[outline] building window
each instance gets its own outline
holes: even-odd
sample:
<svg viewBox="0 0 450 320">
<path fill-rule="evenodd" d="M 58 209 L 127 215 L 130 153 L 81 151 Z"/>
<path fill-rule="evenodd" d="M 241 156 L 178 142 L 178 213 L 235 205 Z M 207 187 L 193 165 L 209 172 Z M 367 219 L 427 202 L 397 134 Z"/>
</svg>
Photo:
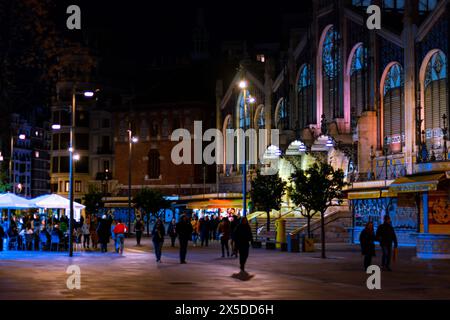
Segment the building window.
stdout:
<svg viewBox="0 0 450 320">
<path fill-rule="evenodd" d="M 276 128 L 281 129 L 286 129 L 288 125 L 288 114 L 287 110 L 286 101 L 284 98 L 281 98 L 278 103 L 277 106 L 275 116 Z"/>
<path fill-rule="evenodd" d="M 149 160 L 148 169 L 148 173 L 149 179 L 159 179 L 160 175 L 160 155 L 158 151 L 156 150 L 150 150 L 148 158 Z"/>
<path fill-rule="evenodd" d="M 81 185 L 82 185 L 81 181 L 75 181 L 75 192 L 80 193 L 81 191 Z"/>
<path fill-rule="evenodd" d="M 442 116 L 445 114 L 448 118 L 449 113 L 448 104 L 448 94 L 446 81 L 447 79 L 447 62 L 445 54 L 441 51 L 438 51 L 432 55 L 426 67 L 424 83 L 425 89 L 424 121 L 425 131 L 425 140 L 427 147 L 431 154 L 433 153 L 437 160 L 442 160 L 443 134 L 442 130 L 443 124 Z"/>
<path fill-rule="evenodd" d="M 249 128 L 250 126 L 250 114 L 248 104 L 247 107 L 247 112 L 245 112 L 245 102 L 243 94 L 241 93 L 239 96 L 238 104 L 239 112 L 239 127 L 242 128 Z"/>
<path fill-rule="evenodd" d="M 260 62 L 264 63 L 265 61 L 265 55 L 263 54 L 258 54 L 256 59 L 257 59 L 258 62 Z"/>
<path fill-rule="evenodd" d="M 65 185 L 64 192 L 69 192 L 70 188 L 70 186 L 69 181 L 65 181 Z"/>
<path fill-rule="evenodd" d="M 109 173 L 110 168 L 110 164 L 109 160 L 104 160 L 103 163 L 103 171 L 106 172 L 108 171 Z"/>
<path fill-rule="evenodd" d="M 106 118 L 102 119 L 102 128 L 110 128 L 110 119 Z"/>
<path fill-rule="evenodd" d="M 325 39 L 323 45 L 322 58 L 323 94 L 323 112 L 328 121 L 337 118 L 343 118 L 343 110 L 340 105 L 339 86 L 339 81 L 338 77 L 340 70 L 339 38 L 339 33 L 335 31 L 333 26 L 331 26 L 325 35 Z"/>
<path fill-rule="evenodd" d="M 404 134 L 405 136 L 404 127 L 404 79 L 402 67 L 397 63 L 391 66 L 385 78 L 383 92 L 384 92 L 383 105 L 383 123 L 384 131 L 383 136 L 387 145 L 392 153 L 398 153 L 402 151 L 402 146 L 404 146 Z"/>
<path fill-rule="evenodd" d="M 255 127 L 259 129 L 263 129 L 265 126 L 265 116 L 264 105 L 260 105 L 257 109 L 256 114 L 256 119 L 255 117 L 256 122 Z"/>
<path fill-rule="evenodd" d="M 310 65 L 306 64 L 301 67 L 299 74 L 297 86 L 298 107 L 299 115 L 299 120 L 300 130 L 306 127 L 310 124 L 316 123 L 316 113 L 313 109 L 312 96 L 312 77 Z"/>
<path fill-rule="evenodd" d="M 352 58 L 350 74 L 350 92 L 351 120 L 351 124 L 353 131 L 357 125 L 357 120 L 365 109 L 366 103 L 366 62 L 367 50 L 361 45 L 356 49 Z"/>
</svg>

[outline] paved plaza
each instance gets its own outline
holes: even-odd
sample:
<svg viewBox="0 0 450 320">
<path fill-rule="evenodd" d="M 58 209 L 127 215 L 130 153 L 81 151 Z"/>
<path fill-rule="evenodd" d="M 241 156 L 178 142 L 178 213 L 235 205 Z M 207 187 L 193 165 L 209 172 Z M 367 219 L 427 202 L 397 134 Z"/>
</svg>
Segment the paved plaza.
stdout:
<svg viewBox="0 0 450 320">
<path fill-rule="evenodd" d="M 324 260 L 320 258 L 320 253 L 291 253 L 258 249 L 251 249 L 247 270 L 255 277 L 248 281 L 241 281 L 230 276 L 238 270 L 238 259 L 222 258 L 217 242 L 206 248 L 194 247 L 190 244 L 188 255 L 188 263 L 184 265 L 179 264 L 177 248 L 164 248 L 162 263 L 157 265 L 149 240 L 145 239 L 142 247 L 136 247 L 133 238 L 126 241 L 126 250 L 123 257 L 111 252 L 104 254 L 97 252 L 75 252 L 74 257 L 70 259 L 66 253 L 20 252 L 0 252 L 0 299 L 170 299 L 219 299 L 226 300 L 249 299 L 343 299 L 450 299 L 450 261 L 420 260 L 414 257 L 415 248 L 400 248 L 399 259 L 393 266 L 394 272 L 383 272 L 381 279 L 381 290 L 368 290 L 366 286 L 367 275 L 362 269 L 362 263 L 358 246 L 346 244 L 328 244 L 328 258 Z M 68 290 L 66 283 L 68 276 L 65 271 L 69 265 L 78 265 L 81 269 L 81 289 Z M 380 259 L 380 253 L 377 249 L 376 264 Z"/>
</svg>

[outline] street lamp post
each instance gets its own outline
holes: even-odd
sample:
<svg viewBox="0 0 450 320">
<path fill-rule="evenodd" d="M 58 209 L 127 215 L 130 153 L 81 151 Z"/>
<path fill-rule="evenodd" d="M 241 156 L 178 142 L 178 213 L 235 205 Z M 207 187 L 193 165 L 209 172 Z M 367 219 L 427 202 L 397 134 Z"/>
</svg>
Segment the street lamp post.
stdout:
<svg viewBox="0 0 450 320">
<path fill-rule="evenodd" d="M 70 212 L 69 221 L 69 257 L 73 257 L 73 230 L 74 208 L 74 150 L 74 140 L 76 120 L 76 97 L 77 93 L 75 84 L 72 89 L 71 119 L 69 147 L 69 203 L 70 201 L 69 208 Z M 83 92 L 84 97 L 90 98 L 94 96 L 94 93 L 91 91 L 87 91 Z M 58 128 L 58 125 L 54 125 L 54 128 Z"/>
<path fill-rule="evenodd" d="M 243 99 L 244 103 L 244 119 L 243 123 L 244 139 L 244 154 L 243 177 L 243 183 L 242 187 L 243 191 L 243 216 L 245 217 L 247 213 L 247 204 L 246 200 L 247 196 L 247 141 L 245 132 L 247 128 L 247 119 L 248 105 L 255 103 L 255 99 L 248 94 L 247 85 L 247 81 L 243 80 L 239 82 L 239 86 L 242 90 Z"/>
<path fill-rule="evenodd" d="M 131 194 L 132 174 L 132 144 L 138 142 L 138 138 L 136 137 L 132 137 L 131 123 L 130 126 L 128 130 L 127 129 L 128 135 L 129 148 L 128 167 L 128 233 L 132 232 L 131 231 Z"/>
</svg>

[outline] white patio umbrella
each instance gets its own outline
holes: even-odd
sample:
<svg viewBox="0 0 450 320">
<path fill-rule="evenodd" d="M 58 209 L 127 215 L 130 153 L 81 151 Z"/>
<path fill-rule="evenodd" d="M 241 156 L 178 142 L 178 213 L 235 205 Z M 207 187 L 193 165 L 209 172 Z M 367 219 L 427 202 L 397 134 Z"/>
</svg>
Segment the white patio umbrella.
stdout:
<svg viewBox="0 0 450 320">
<path fill-rule="evenodd" d="M 39 208 L 48 209 L 61 209 L 70 210 L 70 203 L 69 199 L 68 199 L 56 194 L 51 194 L 49 195 L 44 195 L 31 200 L 29 201 L 34 205 Z M 75 219 L 79 219 L 80 215 L 80 211 L 86 207 L 81 204 L 74 201 L 74 213 Z"/>
<path fill-rule="evenodd" d="M 8 213 L 8 226 L 10 222 L 10 210 L 13 209 L 23 209 L 36 208 L 29 200 L 8 192 L 9 193 L 1 194 L 0 197 L 0 209 L 7 209 Z"/>
<path fill-rule="evenodd" d="M 36 208 L 31 201 L 11 193 L 0 194 L 0 209 L 21 209 Z"/>
</svg>

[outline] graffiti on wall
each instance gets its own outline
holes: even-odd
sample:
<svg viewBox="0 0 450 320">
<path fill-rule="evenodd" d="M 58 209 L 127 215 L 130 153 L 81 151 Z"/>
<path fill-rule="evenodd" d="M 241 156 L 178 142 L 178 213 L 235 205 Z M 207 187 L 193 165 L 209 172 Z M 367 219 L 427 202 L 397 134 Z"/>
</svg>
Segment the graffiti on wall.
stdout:
<svg viewBox="0 0 450 320">
<path fill-rule="evenodd" d="M 353 207 L 355 218 L 355 227 L 364 227 L 368 221 L 373 221 L 375 228 L 382 223 L 385 214 L 388 214 L 391 218 L 392 224 L 395 229 L 409 230 L 413 231 L 417 230 L 418 224 L 418 215 L 417 208 L 414 206 L 403 207 L 399 206 L 397 198 L 380 198 L 376 199 L 363 199 L 353 200 Z"/>
</svg>

